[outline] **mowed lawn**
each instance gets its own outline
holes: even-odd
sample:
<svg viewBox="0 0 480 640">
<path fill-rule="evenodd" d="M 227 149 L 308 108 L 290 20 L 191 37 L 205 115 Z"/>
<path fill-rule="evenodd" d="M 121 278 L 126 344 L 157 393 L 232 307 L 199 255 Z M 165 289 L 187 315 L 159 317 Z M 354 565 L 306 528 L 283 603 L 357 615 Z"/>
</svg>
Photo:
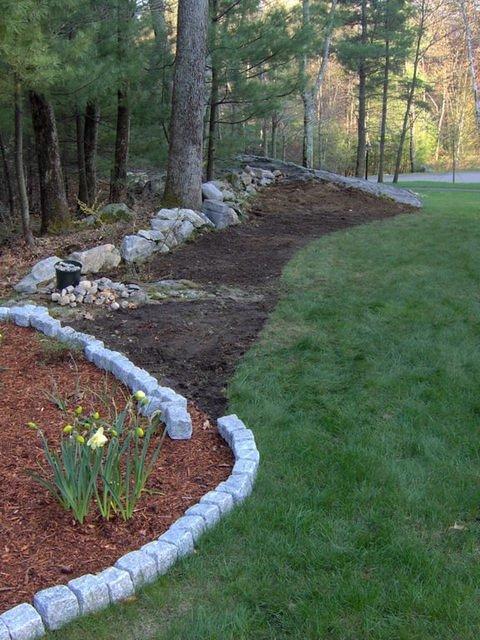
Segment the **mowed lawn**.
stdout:
<svg viewBox="0 0 480 640">
<path fill-rule="evenodd" d="M 425 196 L 426 210 L 327 236 L 301 251 L 283 273 L 284 295 L 256 347 L 246 356 L 230 387 L 231 407 L 255 432 L 263 459 L 253 497 L 200 541 L 197 552 L 132 602 L 78 623 L 49 637 L 73 640 L 113 639 L 252 640 L 267 639 L 374 640 L 477 639 L 480 626 L 480 186 L 409 185 Z"/>
</svg>

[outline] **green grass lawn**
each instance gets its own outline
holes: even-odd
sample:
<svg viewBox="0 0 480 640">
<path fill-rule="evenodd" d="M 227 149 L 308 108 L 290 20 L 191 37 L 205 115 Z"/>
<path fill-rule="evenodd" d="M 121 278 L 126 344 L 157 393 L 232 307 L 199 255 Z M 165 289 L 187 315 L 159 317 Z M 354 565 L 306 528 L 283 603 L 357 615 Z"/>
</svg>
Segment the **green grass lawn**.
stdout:
<svg viewBox="0 0 480 640">
<path fill-rule="evenodd" d="M 467 185 L 479 193 L 451 187 L 445 194 L 424 184 L 406 185 L 425 196 L 426 211 L 335 233 L 311 244 L 290 263 L 284 274 L 285 293 L 259 343 L 246 357 L 230 388 L 231 407 L 254 429 L 263 460 L 254 496 L 202 540 L 197 552 L 132 602 L 76 624 L 51 637 L 73 640 L 137 639 L 228 640 L 290 639 L 353 640 L 477 639 L 480 629 L 480 328 L 480 185 Z"/>
</svg>

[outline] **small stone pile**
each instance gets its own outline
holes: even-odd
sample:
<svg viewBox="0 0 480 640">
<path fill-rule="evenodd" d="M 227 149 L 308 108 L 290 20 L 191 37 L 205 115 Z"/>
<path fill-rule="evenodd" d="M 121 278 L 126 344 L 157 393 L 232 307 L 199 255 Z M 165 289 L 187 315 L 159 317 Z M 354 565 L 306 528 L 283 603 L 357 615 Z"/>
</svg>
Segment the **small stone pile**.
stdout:
<svg viewBox="0 0 480 640">
<path fill-rule="evenodd" d="M 79 304 L 83 304 L 108 307 L 113 311 L 123 309 L 136 308 L 138 305 L 146 300 L 146 295 L 138 285 L 132 284 L 125 284 L 113 281 L 106 277 L 95 280 L 82 279 L 77 286 L 70 286 L 60 291 L 53 291 L 51 294 L 51 300 L 62 306 L 69 306 L 73 308 Z"/>
</svg>

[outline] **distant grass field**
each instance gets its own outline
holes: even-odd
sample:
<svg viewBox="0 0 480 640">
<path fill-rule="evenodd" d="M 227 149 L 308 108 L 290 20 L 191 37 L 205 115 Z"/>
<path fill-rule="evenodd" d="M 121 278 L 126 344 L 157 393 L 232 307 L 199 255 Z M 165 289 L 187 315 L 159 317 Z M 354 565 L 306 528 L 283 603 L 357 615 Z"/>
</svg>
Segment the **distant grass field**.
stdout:
<svg viewBox="0 0 480 640">
<path fill-rule="evenodd" d="M 51 636 L 68 640 L 144 639 L 221 640 L 258 640 L 263 639 L 374 640 L 477 639 L 480 626 L 480 185 L 459 185 L 440 192 L 438 184 L 407 184 L 425 198 L 425 211 L 332 234 L 312 243 L 292 260 L 283 275 L 284 295 L 257 345 L 247 354 L 230 387 L 231 407 L 255 431 L 262 456 L 261 472 L 252 498 L 201 540 L 197 553 L 145 591 L 135 601 L 73 625 Z"/>
</svg>

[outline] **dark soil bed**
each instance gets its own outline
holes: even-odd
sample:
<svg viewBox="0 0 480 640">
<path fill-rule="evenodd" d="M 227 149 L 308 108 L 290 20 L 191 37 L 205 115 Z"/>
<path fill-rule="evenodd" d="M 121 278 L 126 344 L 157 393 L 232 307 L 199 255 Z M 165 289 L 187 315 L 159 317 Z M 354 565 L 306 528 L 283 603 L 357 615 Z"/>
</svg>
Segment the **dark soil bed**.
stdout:
<svg viewBox="0 0 480 640">
<path fill-rule="evenodd" d="M 53 391 L 63 398 L 68 398 L 70 408 L 80 403 L 86 412 L 102 409 L 98 394 L 114 400 L 121 406 L 129 391 L 85 360 L 81 353 L 55 348 L 34 331 L 9 325 L 0 325 L 2 337 L 0 345 L 0 612 L 31 598 L 37 590 L 67 581 L 85 573 L 96 572 L 114 563 L 122 554 L 135 549 L 159 536 L 190 506 L 229 475 L 232 464 L 232 456 L 206 415 L 191 403 L 189 407 L 194 427 L 192 440 L 182 442 L 165 439 L 158 465 L 139 504 L 134 518 L 127 523 L 117 520 L 106 523 L 92 515 L 82 527 L 74 522 L 71 513 L 64 511 L 47 492 L 34 483 L 26 472 L 43 459 L 37 434 L 26 427 L 27 422 L 35 421 L 52 441 L 57 440 L 67 417 L 47 396 Z"/>
<path fill-rule="evenodd" d="M 103 338 L 110 347 L 126 352 L 133 360 L 188 397 L 194 399 L 213 416 L 220 416 L 226 407 L 225 387 L 239 360 L 256 338 L 277 299 L 279 292 L 278 282 L 283 267 L 296 251 L 314 239 L 328 233 L 410 211 L 407 207 L 355 191 L 316 181 L 308 182 L 288 182 L 267 189 L 256 199 L 248 222 L 221 232 L 202 235 L 196 241 L 183 246 L 171 254 L 158 256 L 145 266 L 140 276 L 143 281 L 150 282 L 161 279 L 189 279 L 203 286 L 231 286 L 242 289 L 245 294 L 242 301 L 220 297 L 213 300 L 190 302 L 169 301 L 125 313 L 99 315 L 92 321 L 78 321 L 76 326 Z"/>
</svg>

